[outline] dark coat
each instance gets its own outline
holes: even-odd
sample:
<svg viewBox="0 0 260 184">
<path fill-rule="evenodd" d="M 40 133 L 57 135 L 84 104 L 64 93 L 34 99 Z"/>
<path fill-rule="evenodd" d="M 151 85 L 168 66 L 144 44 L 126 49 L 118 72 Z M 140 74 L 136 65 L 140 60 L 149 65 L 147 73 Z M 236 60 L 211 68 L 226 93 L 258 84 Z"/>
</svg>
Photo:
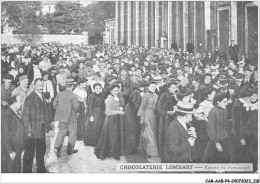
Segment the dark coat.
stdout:
<svg viewBox="0 0 260 184">
<path fill-rule="evenodd" d="M 7 101 L 6 102 L 10 99 L 12 91 L 15 89 L 15 86 L 14 86 L 10 84 L 8 88 L 6 90 L 5 85 L 6 84 L 2 84 L 1 87 L 1 104 L 3 101 Z"/>
<path fill-rule="evenodd" d="M 1 122 L 1 135 L 2 141 L 1 148 L 2 168 L 2 172 L 14 172 L 18 173 L 21 172 L 21 154 L 24 149 L 25 137 L 24 125 L 21 118 L 10 108 L 9 107 L 2 113 Z M 12 161 L 9 155 L 9 154 L 13 152 L 17 153 L 16 154 L 16 158 Z"/>
<path fill-rule="evenodd" d="M 58 93 L 53 103 L 53 106 L 56 110 L 55 114 L 54 121 L 69 122 L 76 122 L 77 120 L 76 116 L 76 112 L 79 107 L 79 103 L 77 97 L 73 92 L 68 90 L 61 91 L 63 92 Z"/>
<path fill-rule="evenodd" d="M 188 143 L 189 136 L 188 132 L 187 132 L 177 119 L 178 118 L 175 118 L 166 131 L 164 155 L 163 156 L 162 162 L 167 163 L 187 163 L 191 162 L 192 148 L 189 142 Z"/>
<path fill-rule="evenodd" d="M 186 49 L 189 53 L 193 53 L 194 47 L 193 43 L 187 43 L 186 45 Z"/>
<path fill-rule="evenodd" d="M 238 140 L 245 139 L 247 137 L 246 132 L 249 115 L 249 111 L 248 110 L 247 112 L 245 107 L 243 107 L 243 103 L 238 100 L 240 99 L 237 99 L 234 104 L 232 110 L 233 128 L 233 132 L 235 136 Z"/>
<path fill-rule="evenodd" d="M 159 144 L 159 154 L 161 158 L 163 156 L 165 141 L 165 133 L 168 127 L 175 117 L 175 115 L 171 115 L 167 114 L 167 111 L 173 111 L 173 107 L 177 104 L 177 100 L 175 98 L 171 93 L 167 92 L 165 93 L 163 93 L 159 99 L 157 106 L 157 110 L 160 116 L 159 125 L 159 136 L 158 140 Z"/>
<path fill-rule="evenodd" d="M 40 98 L 38 94 L 34 91 L 28 95 L 25 99 L 23 107 L 22 118 L 25 126 L 25 130 L 27 134 L 30 132 L 33 138 L 39 139 L 43 137 L 45 129 L 44 127 L 43 129 L 44 123 L 45 125 L 50 122 L 49 121 L 48 113 L 46 107 L 47 102 L 43 94 L 42 96 L 43 100 Z"/>
</svg>

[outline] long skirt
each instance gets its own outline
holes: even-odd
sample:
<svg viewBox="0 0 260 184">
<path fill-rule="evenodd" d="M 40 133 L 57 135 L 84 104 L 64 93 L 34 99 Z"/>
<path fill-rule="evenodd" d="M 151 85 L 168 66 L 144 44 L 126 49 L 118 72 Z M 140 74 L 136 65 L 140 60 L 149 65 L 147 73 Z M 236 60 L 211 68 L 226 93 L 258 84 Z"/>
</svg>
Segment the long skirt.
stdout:
<svg viewBox="0 0 260 184">
<path fill-rule="evenodd" d="M 159 145 L 158 143 L 159 147 L 159 157 L 162 158 L 164 153 L 165 139 L 165 134 L 168 127 L 171 123 L 174 120 L 175 116 L 173 116 L 165 114 L 166 115 L 161 115 L 159 125 Z"/>
<path fill-rule="evenodd" d="M 222 139 L 224 140 L 220 140 L 219 142 L 221 145 L 224 151 L 220 152 L 216 149 L 216 144 L 214 142 L 210 141 L 208 143 L 206 148 L 205 153 L 203 157 L 202 162 L 207 163 L 229 163 L 230 159 L 230 154 L 228 149 L 229 143 L 228 139 Z"/>
<path fill-rule="evenodd" d="M 85 145 L 88 146 L 96 146 L 101 136 L 104 123 L 105 118 L 104 109 L 100 108 L 94 108 L 93 111 L 94 122 L 90 122 L 90 117 L 88 117 L 87 122 L 87 128 L 86 135 L 84 141 Z"/>
<path fill-rule="evenodd" d="M 107 157 L 111 157 L 118 158 L 120 155 L 120 149 L 121 143 L 120 138 L 121 140 L 121 135 L 120 130 L 121 132 L 120 121 L 120 115 L 115 115 L 111 116 L 107 116 L 105 119 L 105 120 L 101 136 L 96 147 L 94 152 L 98 159 L 104 159 Z"/>
<path fill-rule="evenodd" d="M 84 140 L 86 132 L 85 122 L 86 120 L 86 116 L 84 102 L 79 102 L 79 117 L 77 119 L 77 140 L 82 141 L 80 140 Z"/>
<path fill-rule="evenodd" d="M 141 151 L 147 155 L 148 156 L 158 156 L 158 152 L 156 136 L 156 120 L 155 111 L 152 109 L 146 109 L 144 113 L 144 122 L 145 123 L 141 124 L 141 128 L 140 143 L 141 144 L 139 144 Z"/>
<path fill-rule="evenodd" d="M 128 154 L 135 153 L 137 150 L 139 144 L 140 136 L 140 122 L 136 111 L 134 111 L 130 104 L 127 104 L 125 108 L 125 153 Z"/>
<path fill-rule="evenodd" d="M 233 140 L 234 148 L 234 149 L 231 156 L 231 161 L 229 162 L 234 163 L 249 163 L 251 158 L 249 157 L 251 156 L 250 153 L 250 147 L 248 143 L 250 142 L 248 138 L 245 138 L 245 140 L 247 144 L 244 146 L 241 145 L 240 140 L 236 139 Z"/>
<path fill-rule="evenodd" d="M 209 137 L 207 131 L 207 122 L 205 121 L 197 121 L 193 124 L 196 131 L 197 137 L 197 138 L 195 142 L 196 158 L 196 159 L 199 163 L 202 162 L 202 159 L 204 155 L 207 144 L 209 141 Z"/>
</svg>

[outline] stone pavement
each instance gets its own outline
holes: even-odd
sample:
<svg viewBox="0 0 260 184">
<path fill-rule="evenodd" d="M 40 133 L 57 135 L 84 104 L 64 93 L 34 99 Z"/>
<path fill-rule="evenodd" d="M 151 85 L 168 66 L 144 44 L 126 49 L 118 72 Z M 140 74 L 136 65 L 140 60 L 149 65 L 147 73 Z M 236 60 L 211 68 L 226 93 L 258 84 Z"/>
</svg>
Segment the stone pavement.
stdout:
<svg viewBox="0 0 260 184">
<path fill-rule="evenodd" d="M 153 157 L 149 159 L 145 158 L 145 157 L 138 153 L 130 155 L 122 156 L 118 162 L 112 158 L 107 158 L 104 160 L 98 160 L 94 154 L 94 148 L 89 146 L 84 146 L 84 141 L 77 141 L 75 148 L 79 150 L 79 152 L 75 154 L 69 155 L 66 154 L 66 148 L 68 139 L 66 136 L 61 153 L 62 157 L 58 158 L 54 153 L 54 143 L 57 135 L 58 129 L 58 122 L 54 122 L 55 127 L 54 131 L 52 131 L 46 136 L 47 148 L 45 161 L 46 163 L 46 168 L 50 171 L 56 173 L 116 173 L 116 164 L 119 163 L 160 163 L 160 159 L 157 157 Z"/>
</svg>

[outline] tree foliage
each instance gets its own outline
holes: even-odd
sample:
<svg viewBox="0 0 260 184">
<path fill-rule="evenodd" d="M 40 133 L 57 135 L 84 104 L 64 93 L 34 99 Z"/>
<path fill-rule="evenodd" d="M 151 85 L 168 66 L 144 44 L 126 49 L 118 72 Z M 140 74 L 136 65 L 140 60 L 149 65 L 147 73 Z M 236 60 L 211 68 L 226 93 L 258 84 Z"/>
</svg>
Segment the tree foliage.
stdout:
<svg viewBox="0 0 260 184">
<path fill-rule="evenodd" d="M 105 19 L 115 18 L 115 2 L 111 1 L 99 1 L 91 3 L 87 7 L 83 7 L 81 3 L 70 1 L 61 1 L 56 4 L 54 13 L 47 13 L 46 15 L 42 15 L 41 8 L 41 2 L 37 1 L 3 1 L 1 8 L 1 18 L 2 28 L 7 24 L 12 27 L 19 31 L 19 33 L 28 34 L 30 38 L 35 37 L 31 35 L 34 34 L 36 35 L 42 32 L 54 34 L 61 33 L 65 34 L 80 33 L 84 31 L 88 32 L 90 36 L 100 35 L 105 29 Z"/>
<path fill-rule="evenodd" d="M 8 24 L 8 26 L 13 28 L 19 33 L 24 35 L 20 38 L 26 41 L 27 41 L 31 42 L 40 37 L 40 36 L 37 35 L 41 33 L 39 26 L 39 25 L 41 21 L 41 2 L 37 1 L 5 1 L 1 3 L 1 18 L 3 21 L 1 26 L 5 25 L 4 26 Z"/>
<path fill-rule="evenodd" d="M 114 18 L 115 16 L 115 2 L 111 1 L 99 1 L 91 4 L 84 8 L 84 16 L 83 20 L 84 28 L 85 31 L 89 32 L 90 35 L 101 34 L 105 29 L 105 21 L 103 21 L 107 19 Z"/>
<path fill-rule="evenodd" d="M 45 22 L 45 25 L 47 29 L 50 33 L 65 33 L 69 34 L 73 31 L 81 31 L 81 22 L 83 15 L 82 9 L 82 5 L 76 2 L 65 1 L 61 1 L 56 4 L 55 8 L 55 12 L 52 14 L 46 14 L 44 18 Z"/>
</svg>

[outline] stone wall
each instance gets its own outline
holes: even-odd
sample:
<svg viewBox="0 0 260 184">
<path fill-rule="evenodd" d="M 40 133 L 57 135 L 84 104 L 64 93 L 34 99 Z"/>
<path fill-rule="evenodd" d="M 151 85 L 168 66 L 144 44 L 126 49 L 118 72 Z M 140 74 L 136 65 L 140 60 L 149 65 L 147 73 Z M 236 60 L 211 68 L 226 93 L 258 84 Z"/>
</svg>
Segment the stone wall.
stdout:
<svg viewBox="0 0 260 184">
<path fill-rule="evenodd" d="M 69 43 L 79 44 L 83 43 L 88 44 L 88 36 L 86 35 L 55 35 L 45 34 L 47 35 L 42 35 L 42 38 L 40 42 L 44 43 L 45 42 L 52 42 Z M 21 43 L 21 41 L 19 39 L 17 34 L 1 34 L 1 43 L 12 44 Z"/>
</svg>

